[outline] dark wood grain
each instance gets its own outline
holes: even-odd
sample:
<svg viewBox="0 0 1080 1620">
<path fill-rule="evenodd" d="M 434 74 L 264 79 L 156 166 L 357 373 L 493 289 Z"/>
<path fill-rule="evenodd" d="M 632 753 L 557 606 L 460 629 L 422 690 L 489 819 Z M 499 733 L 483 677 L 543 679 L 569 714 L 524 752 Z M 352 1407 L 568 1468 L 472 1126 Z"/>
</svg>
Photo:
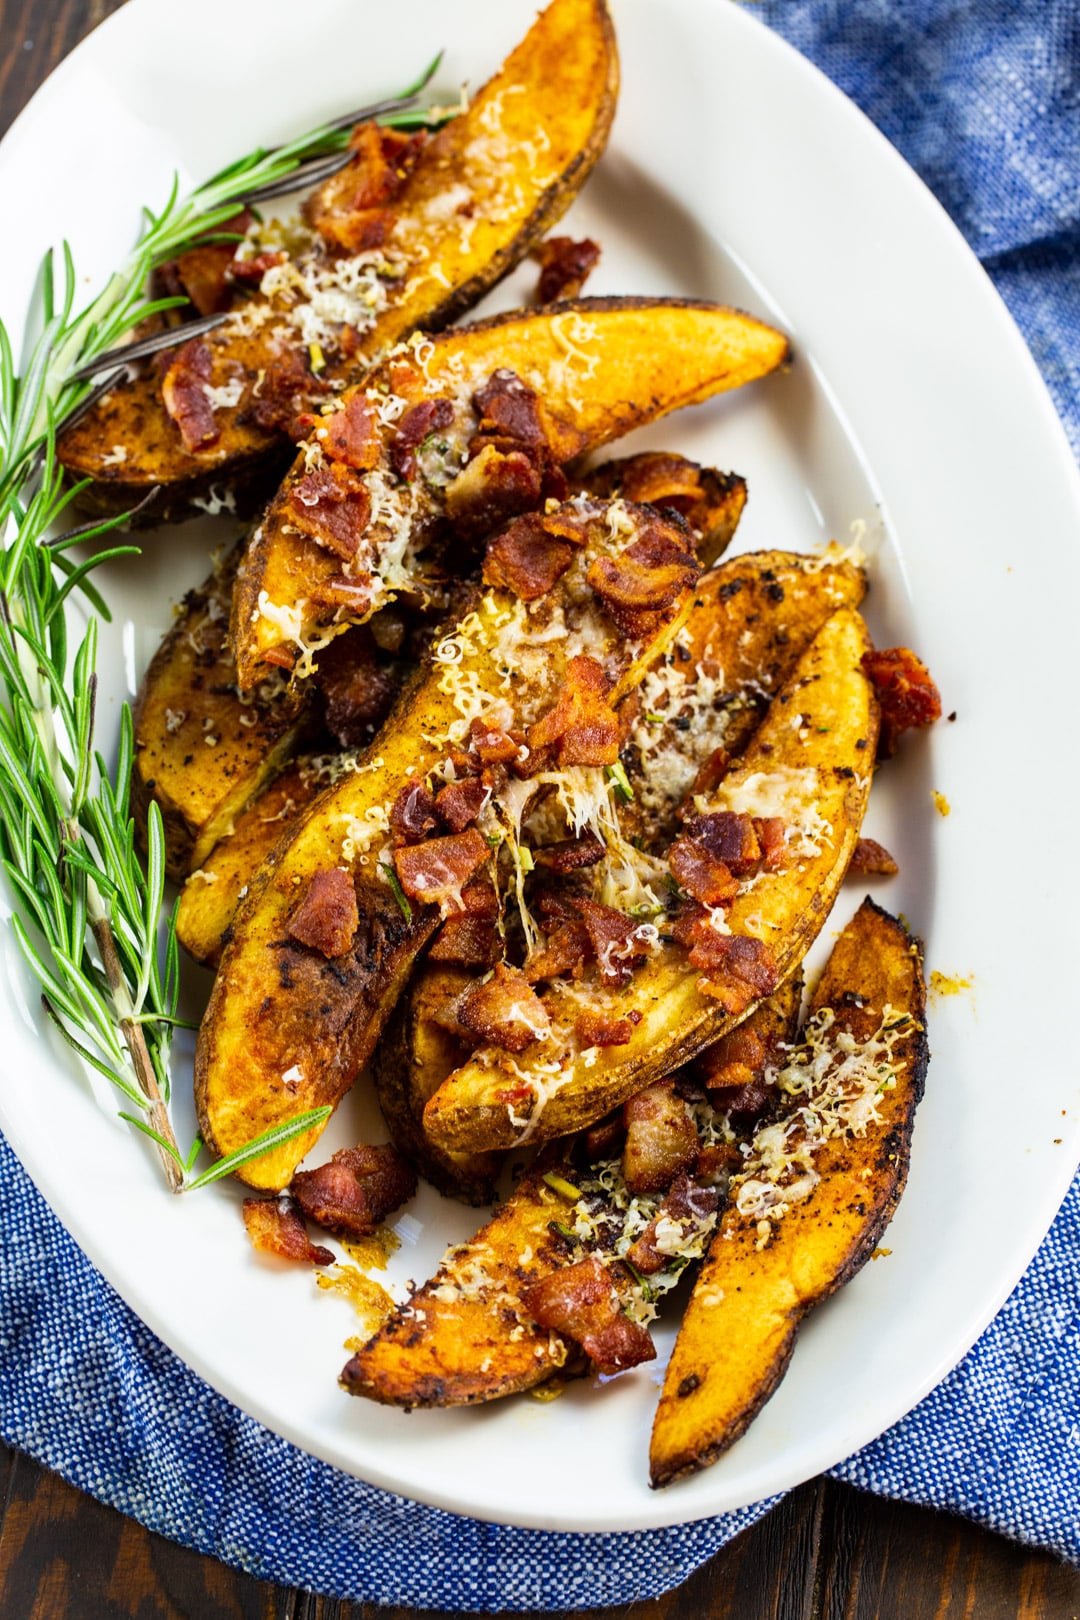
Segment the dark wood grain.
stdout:
<svg viewBox="0 0 1080 1620">
<path fill-rule="evenodd" d="M 678 1590 L 658 1600 L 604 1611 L 625 1620 L 1048 1620 L 1080 1620 L 1080 1572 L 947 1515 L 881 1501 L 820 1479 L 794 1492 L 766 1519 L 734 1541 Z M 32 1461 L 0 1446 L 0 1617 L 4 1620 L 436 1620 L 433 1613 L 352 1603 L 275 1587 L 173 1544 L 69 1486 Z M 0 0 L 0 131 L 6 129 L 44 77 L 86 33 L 119 5 L 117 0 Z M 562 1620 L 585 1620 L 585 1611 L 562 1611 Z"/>
</svg>

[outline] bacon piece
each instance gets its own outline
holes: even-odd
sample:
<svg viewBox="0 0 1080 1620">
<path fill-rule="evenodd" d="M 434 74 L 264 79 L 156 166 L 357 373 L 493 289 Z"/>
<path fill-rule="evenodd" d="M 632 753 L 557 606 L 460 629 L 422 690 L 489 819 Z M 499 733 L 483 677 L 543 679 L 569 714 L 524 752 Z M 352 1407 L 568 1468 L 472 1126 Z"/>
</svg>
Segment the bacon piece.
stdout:
<svg viewBox="0 0 1080 1620">
<path fill-rule="evenodd" d="M 461 893 L 465 911 L 462 915 L 449 917 L 442 925 L 429 951 L 429 959 L 464 966 L 493 967 L 501 955 L 501 942 L 497 935 L 498 902 L 492 884 L 479 878 L 467 885 Z"/>
<path fill-rule="evenodd" d="M 672 873 L 678 883 L 694 900 L 706 905 L 725 905 L 730 903 L 738 893 L 739 883 L 727 865 L 700 842 L 687 836 L 680 836 L 671 845 L 668 858 Z"/>
<path fill-rule="evenodd" d="M 591 950 L 590 937 L 583 922 L 575 919 L 559 921 L 553 930 L 546 936 L 543 944 L 530 952 L 524 967 L 525 978 L 531 983 L 564 976 L 579 978 L 585 961 Z"/>
<path fill-rule="evenodd" d="M 381 445 L 376 418 L 363 393 L 355 392 L 342 409 L 317 419 L 312 435 L 330 460 L 358 470 L 371 470 L 379 460 Z"/>
<path fill-rule="evenodd" d="M 940 718 L 942 706 L 939 692 L 926 666 L 908 647 L 899 647 L 863 654 L 862 667 L 873 684 L 881 709 L 881 729 L 877 753 L 880 758 L 890 757 L 902 732 L 909 729 L 927 727 Z"/>
<path fill-rule="evenodd" d="M 206 391 L 212 374 L 212 353 L 207 343 L 200 339 L 191 339 L 180 348 L 169 364 L 162 381 L 162 398 L 165 409 L 180 430 L 185 450 L 195 452 L 214 444 L 220 435 Z"/>
<path fill-rule="evenodd" d="M 303 413 L 315 384 L 314 376 L 299 353 L 291 347 L 267 366 L 264 375 L 256 382 L 250 409 L 255 421 L 264 428 L 286 432 L 297 438 L 303 438 L 314 421 L 298 425 L 297 418 Z"/>
<path fill-rule="evenodd" d="M 472 397 L 479 419 L 477 436 L 494 435 L 515 441 L 521 445 L 546 446 L 548 439 L 543 418 L 543 408 L 537 393 L 509 368 L 499 368 Z"/>
<path fill-rule="evenodd" d="M 787 847 L 785 837 L 785 821 L 778 817 L 759 818 L 755 817 L 753 821 L 753 828 L 760 847 L 763 867 L 768 873 L 782 869 L 787 860 Z"/>
<path fill-rule="evenodd" d="M 421 844 L 395 850 L 393 860 L 402 889 L 411 899 L 440 906 L 444 912 L 465 910 L 460 894 L 464 885 L 490 857 L 491 847 L 474 826 L 460 833 L 427 840 Z"/>
<path fill-rule="evenodd" d="M 391 1145 L 371 1146 L 362 1144 L 335 1153 L 329 1162 L 310 1171 L 300 1171 L 294 1175 L 290 1189 L 305 1216 L 318 1225 L 347 1237 L 359 1237 L 371 1234 L 386 1216 L 414 1195 L 417 1185 L 416 1174 Z"/>
<path fill-rule="evenodd" d="M 699 767 L 685 799 L 691 803 L 697 795 L 708 795 L 714 792 L 726 774 L 730 761 L 730 757 L 726 749 L 721 746 L 712 751 Z"/>
<path fill-rule="evenodd" d="M 601 766 L 613 764 L 618 760 L 620 736 L 618 719 L 608 702 L 609 680 L 598 661 L 586 655 L 578 655 L 568 662 L 563 686 L 553 708 L 528 729 L 529 750 L 541 749 L 557 743 L 559 768 L 575 765 Z"/>
<path fill-rule="evenodd" d="M 649 1275 L 661 1270 L 671 1261 L 672 1255 L 665 1240 L 672 1224 L 682 1226 L 685 1232 L 700 1231 L 703 1225 L 719 1208 L 720 1196 L 716 1188 L 698 1186 L 684 1170 L 677 1175 L 655 1215 L 627 1252 L 626 1258 L 636 1271 Z M 666 1235 L 662 1223 L 669 1227 Z"/>
<path fill-rule="evenodd" d="M 640 633 L 645 623 L 640 614 L 660 612 L 670 607 L 683 591 L 695 583 L 702 570 L 689 543 L 689 529 L 684 533 L 675 527 L 677 518 L 669 522 L 653 521 L 648 523 L 643 533 L 617 557 L 597 557 L 590 566 L 586 578 L 624 634 L 632 636 Z"/>
<path fill-rule="evenodd" d="M 345 869 L 337 867 L 326 870 L 318 870 L 312 876 L 302 899 L 290 915 L 286 925 L 288 935 L 330 959 L 341 956 L 351 945 L 359 923 L 359 916 L 353 879 Z"/>
<path fill-rule="evenodd" d="M 570 566 L 574 555 L 573 546 L 547 532 L 544 520 L 539 514 L 530 513 L 517 518 L 505 529 L 488 542 L 483 569 L 484 582 L 510 589 L 520 600 L 530 602 L 545 595 Z"/>
<path fill-rule="evenodd" d="M 685 824 L 685 835 L 701 846 L 718 860 L 723 862 L 736 877 L 750 876 L 758 869 L 761 859 L 761 848 L 755 831 L 753 819 L 749 815 L 726 811 L 720 811 L 688 818 Z"/>
<path fill-rule="evenodd" d="M 339 462 L 326 462 L 289 485 L 285 505 L 288 522 L 324 548 L 347 560 L 355 556 L 370 519 L 371 500 L 365 485 L 350 468 Z"/>
<path fill-rule="evenodd" d="M 634 1028 L 641 1022 L 642 1014 L 635 1009 L 623 1017 L 617 1017 L 592 1009 L 584 1009 L 575 1020 L 575 1036 L 583 1049 L 624 1045 L 630 1041 Z"/>
<path fill-rule="evenodd" d="M 674 1080 L 666 1079 L 655 1083 L 628 1100 L 623 1106 L 623 1120 L 627 1133 L 622 1162 L 624 1179 L 633 1194 L 666 1190 L 679 1172 L 694 1166 L 700 1146 L 697 1129 L 684 1100 L 676 1093 Z"/>
<path fill-rule="evenodd" d="M 515 760 L 521 746 L 510 734 L 490 725 L 482 719 L 477 719 L 472 722 L 470 734 L 472 750 L 476 753 L 480 766 L 491 766 L 510 763 Z"/>
<path fill-rule="evenodd" d="M 690 963 L 706 970 L 697 987 L 701 993 L 719 1000 L 726 1011 L 733 1015 L 740 1015 L 753 1003 L 771 993 L 779 984 L 779 972 L 772 952 L 761 941 L 747 935 L 722 935 L 705 928 L 690 951 Z"/>
<path fill-rule="evenodd" d="M 419 844 L 438 826 L 438 819 L 435 799 L 419 779 L 413 778 L 397 794 L 390 813 L 390 830 L 395 843 L 409 845 Z"/>
<path fill-rule="evenodd" d="M 173 260 L 159 266 L 155 273 L 155 291 L 164 296 L 186 295 L 201 316 L 226 311 L 231 305 L 230 270 L 236 249 L 236 242 L 197 240 L 194 246 Z M 241 235 L 246 232 L 254 216 L 245 209 L 215 228 L 215 232 Z"/>
<path fill-rule="evenodd" d="M 766 1070 L 773 1056 L 768 1044 L 752 1030 L 741 1027 L 724 1036 L 705 1051 L 697 1061 L 696 1072 L 710 1094 L 710 1100 L 715 1107 L 727 1113 L 741 1125 L 755 1122 L 767 1112 L 775 1092 L 775 1086 L 766 1080 Z"/>
<path fill-rule="evenodd" d="M 567 541 L 576 548 L 580 549 L 588 544 L 592 528 L 596 521 L 596 512 L 583 511 L 572 503 L 566 503 L 549 512 L 545 512 L 542 519 L 543 528 L 548 534 Z"/>
<path fill-rule="evenodd" d="M 423 132 L 411 139 L 367 121 L 354 127 L 349 143 L 357 155 L 351 163 L 320 186 L 305 208 L 309 221 L 331 247 L 354 254 L 382 244 L 395 216 L 384 206 L 393 200 L 418 157 L 424 139 Z"/>
<path fill-rule="evenodd" d="M 243 1202 L 242 1214 L 250 1241 L 257 1250 L 285 1259 L 324 1266 L 333 1262 L 334 1256 L 331 1250 L 311 1242 L 303 1220 L 292 1200 L 246 1198 Z"/>
<path fill-rule="evenodd" d="M 565 236 L 554 236 L 542 243 L 537 251 L 541 266 L 535 301 L 541 305 L 578 296 L 586 280 L 600 259 L 600 246 L 589 238 L 578 240 Z"/>
<path fill-rule="evenodd" d="M 499 962 L 492 977 L 469 991 L 459 1006 L 457 1015 L 460 1022 L 466 1029 L 509 1052 L 518 1053 L 550 1032 L 550 1021 L 545 1007 L 520 970 Z"/>
<path fill-rule="evenodd" d="M 258 286 L 266 272 L 284 262 L 286 255 L 281 251 L 266 251 L 243 258 L 233 256 L 226 267 L 226 282 L 253 287 Z"/>
<path fill-rule="evenodd" d="M 400 477 L 410 481 L 415 477 L 417 469 L 417 450 L 430 435 L 450 425 L 454 414 L 452 403 L 446 399 L 424 400 L 407 410 L 401 418 L 390 444 L 390 459 L 393 467 Z"/>
<path fill-rule="evenodd" d="M 542 476 L 523 450 L 513 449 L 505 453 L 487 443 L 446 488 L 445 497 L 447 517 L 457 532 L 467 538 L 477 538 L 490 532 L 509 519 L 536 507 L 542 496 Z"/>
<path fill-rule="evenodd" d="M 625 984 L 631 979 L 634 962 L 648 956 L 650 945 L 641 937 L 640 924 L 620 911 L 586 898 L 575 898 L 573 903 L 583 920 L 592 952 L 598 962 L 602 982 L 612 985 Z"/>
<path fill-rule="evenodd" d="M 594 866 L 602 860 L 606 852 L 605 846 L 595 833 L 587 830 L 577 837 L 564 840 L 533 850 L 534 863 L 561 874 Z"/>
<path fill-rule="evenodd" d="M 439 815 L 452 832 L 457 833 L 476 820 L 480 812 L 491 797 L 491 788 L 478 777 L 468 778 L 448 784 L 435 796 L 435 807 Z"/>
<path fill-rule="evenodd" d="M 875 875 L 892 876 L 899 872 L 898 864 L 889 852 L 879 843 L 872 839 L 860 838 L 857 842 L 848 867 L 848 875 L 869 876 Z"/>
<path fill-rule="evenodd" d="M 369 628 L 365 626 L 353 628 L 338 636 L 318 655 L 317 682 L 325 704 L 326 724 L 343 749 L 354 748 L 366 743 L 388 714 L 396 695 L 399 683 L 390 667 L 380 661 Z"/>
<path fill-rule="evenodd" d="M 596 1257 L 590 1256 L 526 1286 L 521 1294 L 522 1304 L 539 1325 L 576 1341 L 601 1372 L 612 1373 L 655 1358 L 655 1346 L 647 1330 L 630 1320 L 620 1309 L 618 1294 L 607 1270 Z"/>
</svg>

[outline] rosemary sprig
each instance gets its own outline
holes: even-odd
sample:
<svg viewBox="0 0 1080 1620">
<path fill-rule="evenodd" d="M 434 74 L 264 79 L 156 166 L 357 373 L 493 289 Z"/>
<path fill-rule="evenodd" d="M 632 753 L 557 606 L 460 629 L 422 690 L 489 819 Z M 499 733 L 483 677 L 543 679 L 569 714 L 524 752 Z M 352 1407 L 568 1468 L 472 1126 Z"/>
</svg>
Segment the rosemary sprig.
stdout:
<svg viewBox="0 0 1080 1620">
<path fill-rule="evenodd" d="M 145 291 L 153 268 L 221 228 L 249 195 L 284 181 L 310 159 L 345 149 L 349 129 L 327 123 L 274 150 L 260 149 L 232 163 L 183 199 L 176 180 L 161 212 L 148 211 L 131 260 L 80 313 L 75 313 L 76 273 L 69 247 L 45 257 L 25 365 L 17 369 L 8 330 L 0 323 L 0 862 L 16 895 L 12 926 L 23 955 L 42 987 L 43 1010 L 79 1058 L 117 1087 L 126 1105 L 120 1115 L 155 1143 L 173 1191 L 201 1187 L 322 1122 L 331 1110 L 317 1109 L 268 1131 L 196 1176 L 200 1139 L 182 1154 L 170 1118 L 170 1047 L 178 1018 L 179 964 L 174 915 L 164 921 L 165 847 L 160 810 L 148 807 L 146 869 L 138 859 L 129 795 L 134 738 L 130 708 L 122 705 L 118 753 L 112 770 L 94 746 L 99 621 L 109 621 L 109 610 L 89 576 L 105 561 L 139 554 L 131 544 L 109 544 L 81 562 L 68 555 L 72 546 L 109 535 L 130 513 L 53 533 L 80 487 L 67 488 L 56 455 L 57 433 L 96 389 L 83 372 L 145 319 L 186 300 L 148 298 Z M 91 609 L 81 638 L 72 653 L 67 614 L 73 593 L 79 592 Z M 446 114 L 420 110 L 388 117 L 387 122 L 440 122 Z M 439 58 L 395 103 L 414 100 L 438 66 Z"/>
</svg>

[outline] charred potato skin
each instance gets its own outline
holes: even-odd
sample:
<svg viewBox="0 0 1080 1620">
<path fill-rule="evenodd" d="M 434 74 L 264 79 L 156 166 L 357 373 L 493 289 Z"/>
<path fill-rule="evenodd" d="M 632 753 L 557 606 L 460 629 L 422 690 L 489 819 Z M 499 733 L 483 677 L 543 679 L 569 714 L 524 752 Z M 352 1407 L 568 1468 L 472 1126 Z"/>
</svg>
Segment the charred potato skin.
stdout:
<svg viewBox="0 0 1080 1620">
<path fill-rule="evenodd" d="M 874 1252 L 905 1188 L 916 1110 L 923 1093 L 928 1060 L 921 948 L 900 922 L 867 898 L 839 939 L 812 1000 L 812 1009 L 834 1006 L 840 1018 L 853 1020 L 857 1039 L 873 1031 L 886 1005 L 910 1013 L 913 1025 L 896 1047 L 902 1078 L 880 1103 L 883 1120 L 862 1138 L 835 1138 L 826 1144 L 816 1165 L 822 1178 L 806 1202 L 794 1205 L 776 1224 L 770 1241 L 759 1251 L 755 1224 L 728 1207 L 700 1275 L 669 1365 L 653 1430 L 650 1481 L 657 1488 L 709 1466 L 744 1433 L 784 1377 L 804 1316 L 853 1277 Z M 864 1011 L 845 1009 L 844 998 L 854 993 L 864 998 Z"/>
<path fill-rule="evenodd" d="M 134 708 L 135 753 L 132 777 L 132 807 L 138 829 L 145 829 L 150 800 L 157 800 L 164 824 L 168 876 L 178 882 L 199 865 L 263 786 L 282 768 L 310 726 L 309 704 L 301 693 L 284 691 L 242 699 L 237 690 L 235 665 L 227 641 L 228 614 L 238 553 L 234 553 L 198 588 L 190 592 L 145 673 Z"/>
<path fill-rule="evenodd" d="M 508 87 L 521 85 L 526 93 L 510 97 L 506 107 L 507 139 L 517 159 L 539 128 L 556 148 L 551 182 L 538 189 L 523 155 L 514 172 L 536 199 L 511 235 L 484 219 L 474 261 L 457 253 L 446 229 L 437 240 L 445 279 L 414 277 L 423 287 L 391 304 L 365 338 L 363 352 L 351 362 L 337 361 L 330 369 L 342 376 L 372 362 L 414 328 L 435 332 L 459 318 L 518 263 L 566 211 L 606 147 L 617 101 L 619 73 L 614 30 L 605 0 L 554 0 L 465 112 L 435 135 L 395 204 L 395 211 L 422 220 L 425 203 L 469 172 L 467 148 L 484 134 L 483 115 Z M 178 521 L 193 514 L 215 486 L 227 486 L 237 502 L 237 516 L 253 517 L 271 494 L 291 462 L 293 450 L 283 436 L 261 426 L 243 409 L 221 416 L 221 438 L 204 452 L 188 453 L 161 400 L 159 375 L 152 364 L 117 387 L 60 438 L 60 457 L 72 478 L 92 480 L 79 496 L 80 507 L 99 516 L 129 511 L 157 488 L 136 521 L 141 525 Z M 225 353 L 255 373 L 267 360 L 257 338 L 233 337 Z M 128 451 L 123 461 L 110 461 L 116 446 Z M 225 341 L 210 335 L 212 349 Z"/>
</svg>

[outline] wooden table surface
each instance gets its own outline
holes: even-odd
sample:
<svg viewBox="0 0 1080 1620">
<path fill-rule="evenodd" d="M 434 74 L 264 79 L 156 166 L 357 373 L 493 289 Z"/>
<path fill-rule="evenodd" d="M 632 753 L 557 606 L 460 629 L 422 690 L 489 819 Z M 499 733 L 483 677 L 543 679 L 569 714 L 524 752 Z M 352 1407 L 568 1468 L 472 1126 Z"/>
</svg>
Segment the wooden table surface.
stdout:
<svg viewBox="0 0 1080 1620">
<path fill-rule="evenodd" d="M 722 1551 L 684 1586 L 661 1600 L 622 1607 L 621 1620 L 934 1620 L 1080 1620 L 1080 1572 L 945 1514 L 884 1502 L 820 1478 L 792 1493 L 773 1513 Z M 0 1620 L 324 1620 L 421 1619 L 420 1611 L 376 1608 L 283 1589 L 235 1572 L 214 1560 L 176 1546 L 69 1486 L 28 1458 L 0 1446 Z M 0 134 L 59 60 L 122 0 L 0 0 Z"/>
</svg>

